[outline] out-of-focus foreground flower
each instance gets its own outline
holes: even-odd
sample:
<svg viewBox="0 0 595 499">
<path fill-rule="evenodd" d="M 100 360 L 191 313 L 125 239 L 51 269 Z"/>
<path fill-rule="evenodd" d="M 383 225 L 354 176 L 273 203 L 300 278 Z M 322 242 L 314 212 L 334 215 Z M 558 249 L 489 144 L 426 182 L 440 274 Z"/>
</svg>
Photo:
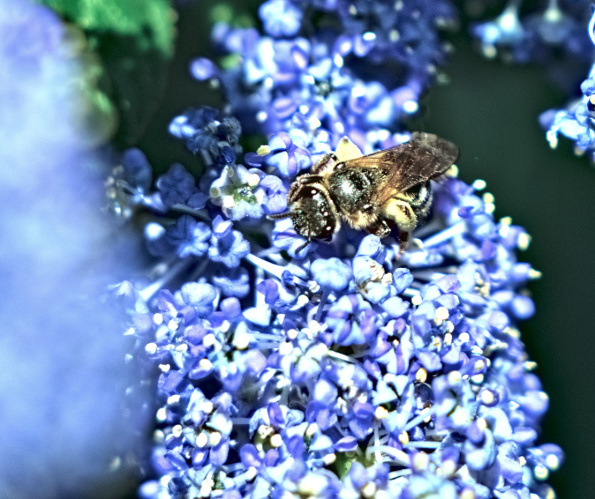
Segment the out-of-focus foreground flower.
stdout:
<svg viewBox="0 0 595 499">
<path fill-rule="evenodd" d="M 172 120 L 169 131 L 204 160 L 205 169 L 197 179 L 178 163 L 157 179 L 155 192 L 150 190 L 150 166 L 140 150 L 126 151 L 110 180 L 111 210 L 124 218 L 145 207 L 157 216 L 144 228 L 149 250 L 157 260 L 151 276 L 119 289 L 129 299 L 135 336 L 162 371 L 157 386 L 163 402 L 156 414 L 154 477 L 141 486 L 142 497 L 166 498 L 361 497 L 448 498 L 553 497 L 547 478 L 564 460 L 559 446 L 539 443 L 539 424 L 549 402 L 521 341 L 518 323 L 535 312 L 525 284 L 540 274 L 517 259 L 517 251 L 526 248 L 530 236 L 508 218 L 494 220 L 494 196 L 481 193 L 484 181 L 468 185 L 457 178 L 455 166 L 442 181 L 433 183 L 433 211 L 403 255 L 394 236 L 381 239 L 342 227 L 331 245 L 304 242 L 287 219 L 269 223 L 264 216 L 286 211 L 287 190 L 298 173 L 306 171 L 346 134 L 366 153 L 398 144 L 410 138 L 402 119 L 418 110 L 419 96 L 433 80 L 446 52 L 438 31 L 456 21 L 448 1 L 344 2 L 269 0 L 259 10 L 265 33 L 220 22 L 213 27 L 213 39 L 223 57 L 225 69 L 203 57 L 191 65 L 195 77 L 222 85 L 231 111 L 224 114 L 209 108 L 190 109 Z M 248 132 L 268 133 L 268 144 L 243 155 L 238 117 Z"/>
<path fill-rule="evenodd" d="M 0 184 L 0 234 L 0 282 L 2 329 L 0 337 L 0 361 L 3 367 L 0 379 L 0 424 L 3 429 L 0 462 L 0 496 L 13 498 L 106 497 L 116 493 L 137 467 L 135 453 L 141 449 L 147 418 L 135 388 L 139 383 L 139 374 L 123 361 L 131 340 L 121 336 L 121 317 L 99 301 L 107 284 L 130 272 L 130 267 L 115 262 L 113 233 L 98 212 L 102 194 L 98 176 L 99 160 L 85 150 L 90 138 L 83 133 L 78 114 L 85 104 L 80 94 L 82 72 L 76 58 L 77 45 L 67 27 L 47 8 L 21 0 L 0 0 Z M 122 416 L 124 407 L 134 410 L 133 420 Z"/>
</svg>

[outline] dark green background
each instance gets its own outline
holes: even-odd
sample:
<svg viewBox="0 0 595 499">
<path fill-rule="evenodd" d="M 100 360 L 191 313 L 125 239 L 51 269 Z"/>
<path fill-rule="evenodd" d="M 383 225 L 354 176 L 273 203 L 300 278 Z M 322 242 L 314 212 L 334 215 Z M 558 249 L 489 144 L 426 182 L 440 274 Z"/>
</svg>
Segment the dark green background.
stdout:
<svg viewBox="0 0 595 499">
<path fill-rule="evenodd" d="M 595 264 L 593 260 L 595 245 L 595 169 L 587 159 L 573 156 L 569 142 L 562 139 L 558 150 L 551 150 L 537 122 L 538 113 L 564 104 L 565 97 L 554 89 L 541 67 L 506 66 L 496 61 L 485 61 L 472 49 L 470 39 L 458 34 L 453 40 L 456 50 L 450 64 L 445 69 L 450 78 L 450 84 L 433 88 L 424 101 L 424 115 L 419 119 L 417 128 L 436 133 L 456 143 L 462 151 L 459 163 L 461 178 L 469 183 L 480 177 L 488 182 L 487 190 L 496 196 L 496 217 L 511 216 L 514 222 L 527 228 L 533 238 L 530 249 L 518 256 L 543 273 L 543 278 L 530 285 L 538 309 L 536 316 L 521 327 L 530 357 L 538 363 L 537 371 L 550 398 L 550 409 L 544 423 L 542 442 L 555 442 L 565 449 L 567 460 L 561 471 L 552 475 L 550 481 L 561 498 L 595 498 L 595 420 L 595 380 L 592 373 L 595 354 L 595 302 L 593 288 L 595 281 Z M 204 104 L 220 105 L 218 93 L 191 79 L 187 68 L 192 57 L 205 55 L 209 30 L 206 3 L 181 8 L 176 55 L 169 72 L 166 96 L 139 145 L 146 153 L 156 169 L 162 170 L 176 160 L 190 167 L 199 165 L 196 158 L 187 153 L 181 143 L 167 135 L 167 126 L 171 118 L 188 107 Z"/>
</svg>

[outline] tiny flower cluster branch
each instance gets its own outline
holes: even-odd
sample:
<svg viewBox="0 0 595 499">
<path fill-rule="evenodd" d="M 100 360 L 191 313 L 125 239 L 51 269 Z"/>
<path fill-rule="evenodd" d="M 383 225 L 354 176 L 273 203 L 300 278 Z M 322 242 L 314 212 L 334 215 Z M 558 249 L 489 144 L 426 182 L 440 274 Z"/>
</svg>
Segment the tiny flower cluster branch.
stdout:
<svg viewBox="0 0 595 499">
<path fill-rule="evenodd" d="M 507 62 L 522 63 L 537 62 L 550 65 L 553 61 L 576 60 L 591 62 L 594 52 L 586 28 L 591 12 L 591 3 L 586 1 L 547 0 L 537 3 L 520 0 L 506 0 L 497 3 L 503 4 L 501 12 L 494 19 L 473 23 L 470 33 L 477 41 L 484 56 L 488 58 L 499 56 Z"/>
<path fill-rule="evenodd" d="M 563 109 L 554 109 L 544 112 L 540 117 L 540 121 L 543 128 L 547 129 L 546 137 L 552 150 L 557 147 L 559 134 L 574 141 L 576 153 L 580 155 L 589 153 L 592 161 L 595 161 L 595 63 L 593 63 L 587 79 L 580 84 L 581 97 L 572 101 Z M 595 12 L 593 12 L 588 27 L 588 31 L 591 43 L 595 45 Z"/>
<path fill-rule="evenodd" d="M 269 221 L 265 216 L 285 211 L 290 183 L 347 135 L 366 153 L 406 141 L 410 136 L 401 119 L 417 109 L 419 94 L 429 86 L 446 50 L 438 31 L 455 20 L 453 7 L 446 1 L 344 2 L 269 0 L 259 10 L 264 32 L 217 23 L 213 30 L 214 43 L 227 55 L 225 67 L 202 57 L 191 66 L 197 79 L 216 79 L 226 92 L 226 113 L 207 108 L 190 109 L 172 120 L 169 131 L 204 161 L 205 169 L 197 179 L 181 165 L 174 165 L 151 186 L 150 164 L 138 149 L 125 152 L 108 183 L 110 208 L 125 219 L 141 208 L 156 215 L 145 227 L 146 245 L 157 261 L 148 278 L 125 288 L 134 301 L 133 332 L 144 349 L 136 354 L 152 360 L 161 370 L 156 388 L 161 396 L 154 437 L 153 476 L 140 487 L 141 497 L 160 499 L 206 497 L 236 498 L 469 497 L 553 497 L 547 478 L 565 459 L 559 446 L 539 442 L 539 424 L 549 402 L 522 343 L 518 324 L 535 312 L 526 285 L 540 273 L 517 259 L 517 252 L 528 247 L 530 236 L 509 218 L 494 220 L 494 198 L 479 180 L 470 185 L 458 179 L 456 165 L 431 186 L 435 196 L 431 213 L 403 253 L 397 236 L 383 238 L 342 227 L 330 244 L 308 242 L 294 230 L 291 219 Z M 268 135 L 268 142 L 255 151 L 242 151 L 239 137 L 253 130 Z M 383 66 L 401 68 L 388 88 Z"/>
<path fill-rule="evenodd" d="M 554 79 L 566 86 L 571 86 L 578 96 L 569 101 L 562 109 L 550 109 L 542 113 L 539 118 L 540 125 L 546 132 L 546 138 L 552 150 L 557 147 L 560 134 L 574 142 L 576 155 L 588 154 L 594 162 L 595 144 L 595 15 L 591 2 L 584 1 L 566 2 L 559 0 L 550 0 L 541 3 L 541 10 L 521 16 L 521 11 L 530 3 L 519 0 L 508 0 L 500 14 L 492 20 L 476 23 L 472 28 L 472 34 L 478 42 L 484 56 L 493 58 L 499 55 L 508 62 L 521 63 L 538 63 L 546 67 Z M 592 66 L 587 77 L 577 89 L 576 81 L 581 81 L 575 67 Z"/>
</svg>

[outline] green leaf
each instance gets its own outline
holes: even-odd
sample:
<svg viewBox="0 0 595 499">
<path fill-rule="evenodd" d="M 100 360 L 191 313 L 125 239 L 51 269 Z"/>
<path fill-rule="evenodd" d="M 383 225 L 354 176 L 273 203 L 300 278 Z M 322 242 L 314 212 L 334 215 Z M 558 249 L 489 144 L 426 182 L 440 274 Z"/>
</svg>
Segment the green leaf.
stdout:
<svg viewBox="0 0 595 499">
<path fill-rule="evenodd" d="M 115 35 L 120 35 L 136 39 L 141 49 L 149 50 L 154 49 L 161 53 L 164 57 L 169 57 L 173 54 L 174 28 L 175 14 L 168 0 L 38 0 L 58 13 L 64 18 L 74 23 L 87 32 L 110 32 Z"/>
<path fill-rule="evenodd" d="M 175 24 L 175 13 L 168 0 L 37 0 L 54 10 L 66 20 L 76 25 L 85 32 L 88 49 L 98 55 L 103 70 L 98 82 L 99 91 L 107 95 L 117 110 L 119 117 L 119 126 L 115 139 L 122 146 L 133 144 L 140 138 L 160 101 L 165 87 L 167 66 L 174 50 Z"/>
<path fill-rule="evenodd" d="M 144 131 L 161 100 L 166 81 L 167 61 L 160 52 L 153 50 L 144 50 L 139 46 L 138 39 L 126 36 L 104 33 L 93 35 L 98 44 L 98 51 L 103 61 L 106 71 L 110 78 L 109 83 L 111 88 L 107 89 L 108 94 L 118 109 L 120 116 L 120 126 L 115 140 L 124 146 L 135 143 Z"/>
<path fill-rule="evenodd" d="M 336 453 L 336 459 L 333 465 L 334 470 L 337 475 L 341 480 L 345 478 L 351 469 L 352 463 L 356 460 L 356 456 L 355 452 L 344 452 L 342 453 Z"/>
</svg>

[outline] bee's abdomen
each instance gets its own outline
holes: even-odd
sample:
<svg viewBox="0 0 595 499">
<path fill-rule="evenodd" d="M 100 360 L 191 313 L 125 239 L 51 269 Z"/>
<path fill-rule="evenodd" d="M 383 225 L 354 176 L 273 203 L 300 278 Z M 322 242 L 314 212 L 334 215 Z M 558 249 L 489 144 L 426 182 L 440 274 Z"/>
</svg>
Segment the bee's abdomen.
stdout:
<svg viewBox="0 0 595 499">
<path fill-rule="evenodd" d="M 415 214 L 419 217 L 425 217 L 429 211 L 432 201 L 432 192 L 430 182 L 424 182 L 410 189 L 404 193 Z"/>
</svg>

